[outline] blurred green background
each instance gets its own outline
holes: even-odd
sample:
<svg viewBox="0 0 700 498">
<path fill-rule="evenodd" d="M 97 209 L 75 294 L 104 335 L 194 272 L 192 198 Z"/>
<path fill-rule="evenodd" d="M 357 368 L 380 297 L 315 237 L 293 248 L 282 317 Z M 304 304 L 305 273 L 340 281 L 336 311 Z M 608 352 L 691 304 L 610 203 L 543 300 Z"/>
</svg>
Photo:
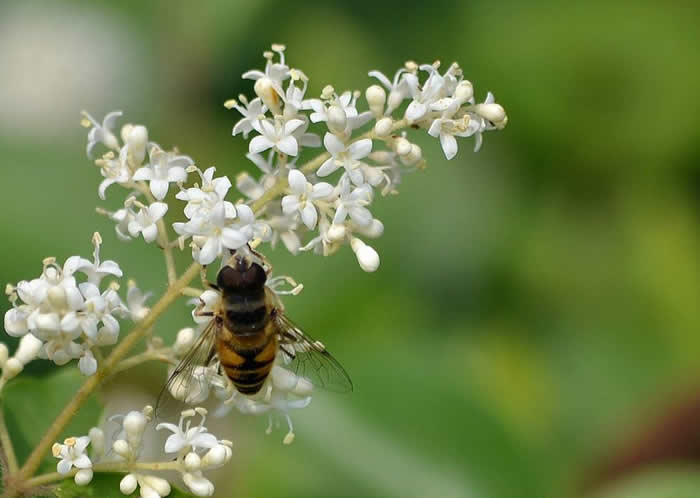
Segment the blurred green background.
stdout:
<svg viewBox="0 0 700 498">
<path fill-rule="evenodd" d="M 238 116 L 221 105 L 241 92 L 252 95 L 252 84 L 239 78 L 246 69 L 263 67 L 262 53 L 273 42 L 286 43 L 288 62 L 310 76 L 310 97 L 330 82 L 337 89 L 363 89 L 373 81 L 365 73 L 374 68 L 391 75 L 405 60 L 459 62 L 481 100 L 490 89 L 510 115 L 504 132 L 486 134 L 482 152 L 473 155 L 471 139 L 462 141 L 458 158 L 447 163 L 436 139 L 415 133 L 431 167 L 406 177 L 399 196 L 377 200 L 372 212 L 386 224 L 385 235 L 374 244 L 383 260 L 376 274 L 361 273 L 349 248 L 326 260 L 307 253 L 294 257 L 279 249 L 268 254 L 276 269 L 306 284 L 301 296 L 286 300 L 290 315 L 330 347 L 355 381 L 355 392 L 347 396 L 318 393 L 309 408 L 293 415 L 298 439 L 289 448 L 281 445 L 284 429 L 265 437 L 265 419 L 232 416 L 219 426 L 235 442 L 234 463 L 218 474 L 218 496 L 362 496 L 524 498 L 575 496 L 623 448 L 675 404 L 700 391 L 700 115 L 695 104 L 700 83 L 700 10 L 694 2 L 600 1 L 572 4 L 547 0 L 526 2 L 386 2 L 174 1 L 1 2 L 0 10 L 0 183 L 2 187 L 0 281 L 11 282 L 38 276 L 45 256 L 91 255 L 91 232 L 99 230 L 105 240 L 102 257 L 115 259 L 145 289 L 161 293 L 165 276 L 160 254 L 152 247 L 117 241 L 110 222 L 95 214 L 99 171 L 85 157 L 85 131 L 77 124 L 83 107 L 99 118 L 112 109 L 123 109 L 126 121 L 147 124 L 153 140 L 191 155 L 202 169 L 212 164 L 229 177 L 254 168 L 244 157 L 248 144 L 230 132 Z M 682 462 L 621 478 L 599 496 L 700 496 L 700 471 L 681 455 Z M 165 373 L 154 367 L 125 376 L 114 392 L 143 389 L 148 403 Z M 169 337 L 191 321 L 184 305 L 161 322 L 157 331 Z M 680 438 L 698 442 L 700 432 L 690 424 Z M 44 375 L 50 365 L 38 361 L 29 368 L 31 375 Z M 114 190 L 106 205 L 114 208 L 121 198 Z M 148 371 L 152 386 L 129 385 L 142 383 Z"/>
</svg>

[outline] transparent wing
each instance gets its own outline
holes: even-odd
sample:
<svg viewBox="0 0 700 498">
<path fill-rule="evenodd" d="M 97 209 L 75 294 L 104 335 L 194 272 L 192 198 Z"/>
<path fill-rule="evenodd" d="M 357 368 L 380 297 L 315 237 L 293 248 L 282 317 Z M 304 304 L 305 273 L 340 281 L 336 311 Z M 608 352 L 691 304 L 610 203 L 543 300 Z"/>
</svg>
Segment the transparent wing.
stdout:
<svg viewBox="0 0 700 498">
<path fill-rule="evenodd" d="M 342 366 L 326 349 L 324 345 L 303 331 L 282 313 L 278 313 L 275 318 L 279 328 L 279 340 L 280 348 L 287 363 L 286 367 L 298 375 L 307 378 L 316 387 L 335 392 L 347 392 L 352 391 L 353 387 L 352 381 Z"/>
<path fill-rule="evenodd" d="M 215 341 L 220 325 L 216 319 L 212 319 L 206 326 L 189 350 L 176 366 L 159 394 L 156 406 L 156 415 L 167 407 L 169 401 L 176 400 L 176 404 L 185 403 L 189 404 L 199 402 L 198 397 L 204 393 L 208 393 L 208 379 L 201 371 L 208 366 L 214 356 L 215 350 Z"/>
</svg>

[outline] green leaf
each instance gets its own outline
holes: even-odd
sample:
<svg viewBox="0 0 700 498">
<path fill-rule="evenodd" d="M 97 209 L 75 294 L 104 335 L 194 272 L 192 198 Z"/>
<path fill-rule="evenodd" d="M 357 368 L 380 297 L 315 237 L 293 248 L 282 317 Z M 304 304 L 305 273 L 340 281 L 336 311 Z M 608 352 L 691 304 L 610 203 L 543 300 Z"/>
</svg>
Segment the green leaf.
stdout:
<svg viewBox="0 0 700 498">
<path fill-rule="evenodd" d="M 56 488 L 55 493 L 58 498 L 88 498 L 92 497 L 107 498 L 113 497 L 124 498 L 124 495 L 120 491 L 119 484 L 124 474 L 106 473 L 96 473 L 93 478 L 90 484 L 86 486 L 80 486 L 76 485 L 73 479 L 66 479 Z M 190 498 L 194 496 L 184 492 L 172 486 L 171 492 L 167 498 Z M 139 490 L 128 496 L 134 497 L 139 496 Z"/>
<path fill-rule="evenodd" d="M 24 462 L 37 443 L 63 408 L 74 395 L 85 380 L 77 368 L 67 367 L 47 376 L 37 377 L 19 377 L 6 386 L 3 393 L 3 407 L 9 431 L 19 462 Z M 78 411 L 60 437 L 61 442 L 65 437 L 86 435 L 90 428 L 98 423 L 102 410 L 95 398 L 91 397 Z M 38 472 L 55 471 L 55 460 L 48 455 Z"/>
</svg>

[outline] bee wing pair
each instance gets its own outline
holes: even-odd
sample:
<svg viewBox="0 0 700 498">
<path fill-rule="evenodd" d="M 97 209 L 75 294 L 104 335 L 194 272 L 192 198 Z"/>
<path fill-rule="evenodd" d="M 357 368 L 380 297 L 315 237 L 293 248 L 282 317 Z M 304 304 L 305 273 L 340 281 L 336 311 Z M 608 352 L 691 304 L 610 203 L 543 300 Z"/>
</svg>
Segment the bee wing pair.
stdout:
<svg viewBox="0 0 700 498">
<path fill-rule="evenodd" d="M 304 332 L 282 313 L 276 313 L 273 318 L 277 323 L 279 349 L 282 353 L 284 367 L 311 382 L 315 387 L 334 392 L 348 392 L 353 390 L 352 382 L 341 364 L 328 352 L 323 344 Z M 177 394 L 186 402 L 196 402 L 197 396 L 208 391 L 208 384 L 210 380 L 207 376 L 207 368 L 212 364 L 215 357 L 215 341 L 221 325 L 216 319 L 212 319 L 207 325 L 191 348 L 176 366 L 158 397 L 157 408 L 162 406 L 169 393 L 172 395 Z"/>
</svg>

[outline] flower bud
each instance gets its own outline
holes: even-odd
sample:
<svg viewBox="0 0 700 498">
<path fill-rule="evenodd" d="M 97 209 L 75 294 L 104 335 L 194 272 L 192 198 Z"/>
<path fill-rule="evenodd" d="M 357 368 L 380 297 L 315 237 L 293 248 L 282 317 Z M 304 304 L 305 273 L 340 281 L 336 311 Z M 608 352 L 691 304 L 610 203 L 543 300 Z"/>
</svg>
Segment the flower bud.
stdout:
<svg viewBox="0 0 700 498">
<path fill-rule="evenodd" d="M 275 115 L 280 115 L 282 114 L 279 102 L 279 97 L 270 78 L 266 77 L 262 77 L 255 82 L 254 86 L 254 90 L 256 94 L 271 111 Z"/>
<path fill-rule="evenodd" d="M 379 256 L 377 252 L 358 238 L 354 238 L 351 242 L 351 247 L 355 254 L 359 264 L 362 269 L 367 272 L 373 272 L 378 269 L 380 262 Z"/>
<path fill-rule="evenodd" d="M 344 224 L 331 224 L 327 232 L 327 236 L 329 240 L 334 242 L 342 240 L 346 234 L 346 228 Z"/>
<path fill-rule="evenodd" d="M 25 334 L 20 340 L 18 348 L 13 356 L 24 365 L 35 359 L 40 350 L 43 342 L 37 338 L 32 334 Z"/>
<path fill-rule="evenodd" d="M 126 143 L 128 140 L 129 135 L 133 129 L 134 125 L 130 123 L 126 123 L 128 124 L 123 125 L 121 129 L 120 134 L 122 141 Z"/>
<path fill-rule="evenodd" d="M 400 156 L 408 155 L 411 151 L 411 143 L 406 139 L 402 137 L 398 137 L 394 142 L 394 151 Z"/>
<path fill-rule="evenodd" d="M 9 380 L 17 376 L 23 369 L 23 364 L 16 358 L 12 357 L 7 360 L 3 368 L 2 377 Z"/>
<path fill-rule="evenodd" d="M 345 131 L 347 124 L 347 116 L 343 108 L 339 106 L 334 104 L 329 107 L 327 113 L 328 119 L 327 124 L 330 131 L 335 134 L 341 134 Z"/>
<path fill-rule="evenodd" d="M 135 411 L 130 411 L 124 418 L 123 423 L 123 427 L 126 433 L 127 441 L 132 448 L 137 448 L 140 446 L 142 437 L 145 427 L 147 421 L 145 416 L 141 412 Z"/>
<path fill-rule="evenodd" d="M 230 456 L 231 452 L 230 448 L 220 444 L 218 444 L 210 449 L 204 456 L 202 460 L 202 465 L 206 467 L 217 467 L 224 464 Z"/>
<path fill-rule="evenodd" d="M 457 86 L 454 92 L 454 97 L 461 103 L 469 101 L 473 96 L 473 87 L 471 83 L 467 80 L 462 80 Z"/>
<path fill-rule="evenodd" d="M 385 89 L 378 85 L 372 85 L 367 88 L 365 95 L 370 109 L 376 118 L 378 118 L 382 116 L 384 112 L 384 106 L 386 102 L 386 94 Z"/>
<path fill-rule="evenodd" d="M 411 144 L 411 149 L 409 153 L 400 157 L 402 163 L 406 165 L 411 165 L 416 163 L 422 159 L 422 149 L 416 144 Z"/>
<path fill-rule="evenodd" d="M 405 97 L 402 91 L 395 90 L 391 90 L 389 94 L 387 108 L 385 112 L 386 115 L 390 115 L 394 110 L 400 106 Z"/>
<path fill-rule="evenodd" d="M 189 473 L 185 473 L 182 477 L 185 484 L 196 496 L 212 496 L 214 492 L 214 486 L 211 482 L 201 475 L 197 475 Z"/>
<path fill-rule="evenodd" d="M 0 368 L 3 368 L 7 361 L 9 355 L 9 351 L 7 347 L 4 343 L 0 343 Z"/>
<path fill-rule="evenodd" d="M 171 491 L 171 487 L 167 480 L 154 476 L 150 475 L 146 475 L 142 477 L 142 481 L 149 487 L 156 491 L 161 497 L 167 496 Z"/>
<path fill-rule="evenodd" d="M 64 288 L 59 286 L 51 286 L 48 291 L 47 297 L 50 304 L 54 309 L 61 310 L 65 309 L 67 304 L 67 300 L 66 293 Z"/>
<path fill-rule="evenodd" d="M 75 474 L 74 479 L 76 485 L 80 486 L 84 486 L 90 483 L 93 477 L 93 471 L 90 467 L 85 469 L 81 469 Z"/>
<path fill-rule="evenodd" d="M 136 489 L 138 484 L 136 477 L 132 474 L 127 474 L 121 479 L 119 487 L 122 494 L 129 495 L 133 493 Z"/>
<path fill-rule="evenodd" d="M 380 137 L 385 137 L 390 135 L 392 131 L 393 123 L 392 119 L 390 117 L 386 117 L 378 120 L 375 125 L 374 130 L 375 134 Z"/>
<path fill-rule="evenodd" d="M 195 471 L 200 469 L 202 462 L 202 460 L 197 453 L 193 452 L 189 452 L 185 457 L 184 462 L 185 468 L 189 471 Z"/>
<path fill-rule="evenodd" d="M 125 459 L 129 459 L 132 454 L 130 447 L 126 440 L 122 439 L 119 439 L 113 442 L 112 448 L 115 453 L 119 456 Z"/>
<path fill-rule="evenodd" d="M 88 376 L 95 374 L 97 367 L 97 361 L 94 356 L 90 350 L 86 350 L 80 358 L 78 363 L 79 369 L 83 375 Z"/>
<path fill-rule="evenodd" d="M 173 346 L 173 350 L 177 356 L 181 356 L 185 354 L 190 348 L 194 342 L 195 337 L 195 333 L 194 329 L 189 327 L 181 329 L 177 334 L 176 340 Z"/>
<path fill-rule="evenodd" d="M 148 131 L 146 127 L 142 125 L 134 125 L 130 131 L 126 140 L 125 140 L 129 147 L 129 151 L 137 163 L 141 164 L 145 158 L 146 152 L 146 148 L 148 141 Z"/>
<path fill-rule="evenodd" d="M 90 438 L 90 444 L 93 450 L 94 456 L 100 458 L 104 453 L 105 448 L 104 445 L 105 441 L 104 437 L 104 433 L 99 427 L 93 427 L 89 430 L 88 435 Z"/>
<path fill-rule="evenodd" d="M 496 103 L 483 103 L 476 105 L 475 109 L 477 113 L 486 119 L 490 121 L 495 125 L 502 123 L 506 118 L 505 111 L 502 106 Z"/>
</svg>

